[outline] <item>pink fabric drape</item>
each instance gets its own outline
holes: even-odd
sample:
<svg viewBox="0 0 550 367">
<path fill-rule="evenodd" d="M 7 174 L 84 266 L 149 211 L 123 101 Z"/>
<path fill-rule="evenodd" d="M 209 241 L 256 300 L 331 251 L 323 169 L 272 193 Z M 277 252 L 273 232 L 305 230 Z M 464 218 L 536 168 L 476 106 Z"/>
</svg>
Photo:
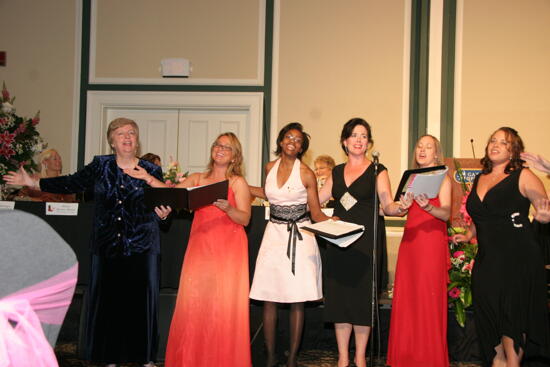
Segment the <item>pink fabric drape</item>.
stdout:
<svg viewBox="0 0 550 367">
<path fill-rule="evenodd" d="M 78 265 L 76 264 L 67 270 L 46 280 L 16 292 L 0 299 L 0 367 L 45 367 L 58 366 L 55 355 L 42 330 L 40 322 L 61 325 L 72 299 L 77 279 Z"/>
</svg>

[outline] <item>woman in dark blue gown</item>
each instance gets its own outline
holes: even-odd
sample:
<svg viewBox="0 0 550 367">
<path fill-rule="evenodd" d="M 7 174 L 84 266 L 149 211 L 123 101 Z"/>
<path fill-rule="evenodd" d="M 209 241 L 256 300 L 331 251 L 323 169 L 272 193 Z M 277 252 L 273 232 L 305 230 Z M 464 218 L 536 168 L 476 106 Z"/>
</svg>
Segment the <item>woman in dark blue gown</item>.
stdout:
<svg viewBox="0 0 550 367">
<path fill-rule="evenodd" d="M 114 364 L 129 362 L 149 364 L 156 359 L 158 335 L 159 259 L 160 251 L 159 218 L 165 218 L 170 211 L 164 208 L 156 208 L 155 212 L 146 209 L 143 198 L 146 182 L 123 173 L 123 169 L 141 166 L 157 179 L 162 179 L 161 167 L 137 158 L 139 131 L 136 122 L 120 117 L 110 123 L 107 133 L 107 138 L 115 154 L 94 157 L 93 162 L 71 175 L 35 180 L 22 169 L 4 176 L 7 183 L 23 185 L 54 193 L 76 193 L 91 189 L 94 193 L 95 207 L 93 228 L 91 240 L 91 276 L 88 294 L 86 332 L 87 358 L 95 362 Z"/>
</svg>

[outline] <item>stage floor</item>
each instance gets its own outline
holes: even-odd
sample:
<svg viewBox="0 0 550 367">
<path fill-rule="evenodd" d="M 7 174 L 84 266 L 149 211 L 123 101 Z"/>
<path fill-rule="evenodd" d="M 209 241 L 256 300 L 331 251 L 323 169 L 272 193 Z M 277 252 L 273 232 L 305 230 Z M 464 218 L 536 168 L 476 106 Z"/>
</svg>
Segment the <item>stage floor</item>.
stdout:
<svg viewBox="0 0 550 367">
<path fill-rule="evenodd" d="M 323 309 L 321 303 L 307 303 L 306 308 L 306 316 L 301 351 L 299 357 L 300 367 L 331 367 L 336 366 L 337 358 L 337 351 L 333 327 L 329 324 L 324 324 L 322 320 Z M 79 342 L 81 333 L 83 288 L 78 287 L 66 317 L 58 339 L 56 351 L 60 367 L 103 367 L 84 361 L 81 357 Z M 449 352 L 452 362 L 450 367 L 480 367 L 475 358 L 475 353 L 472 354 L 472 330 L 466 330 L 459 327 L 454 320 L 450 320 L 449 331 Z M 250 310 L 251 338 L 251 345 L 253 365 L 264 367 L 263 337 L 261 321 L 262 308 L 260 303 L 252 302 Z M 159 358 L 158 367 L 164 367 L 163 358 L 167 334 L 175 293 L 167 290 L 161 292 L 161 301 Z M 279 325 L 278 332 L 279 360 L 284 364 L 286 345 L 288 341 L 288 310 L 282 306 L 279 313 Z M 385 355 L 389 317 L 391 310 L 391 300 L 383 299 L 380 302 L 380 325 L 381 355 Z M 385 356 L 375 360 L 374 366 L 369 363 L 369 367 L 385 367 Z M 136 367 L 141 365 L 135 364 L 122 365 L 128 367 Z M 454 319 L 454 315 L 450 312 L 449 317 Z"/>
<path fill-rule="evenodd" d="M 299 365 L 303 367 L 332 367 L 336 366 L 337 358 L 337 351 L 328 349 L 326 350 L 302 350 L 299 357 Z M 101 365 L 97 365 L 89 363 L 78 358 L 77 353 L 77 342 L 72 343 L 62 343 L 57 345 L 56 352 L 60 367 L 104 367 Z M 480 367 L 480 364 L 463 362 L 452 362 L 450 367 Z M 385 367 L 385 359 L 380 359 L 372 366 L 369 363 L 369 367 Z M 124 367 L 139 367 L 142 365 L 136 364 L 131 365 L 121 365 Z M 157 363 L 157 367 L 164 367 L 164 363 Z M 263 367 L 263 364 L 260 365 L 256 364 L 253 366 L 258 366 Z"/>
</svg>

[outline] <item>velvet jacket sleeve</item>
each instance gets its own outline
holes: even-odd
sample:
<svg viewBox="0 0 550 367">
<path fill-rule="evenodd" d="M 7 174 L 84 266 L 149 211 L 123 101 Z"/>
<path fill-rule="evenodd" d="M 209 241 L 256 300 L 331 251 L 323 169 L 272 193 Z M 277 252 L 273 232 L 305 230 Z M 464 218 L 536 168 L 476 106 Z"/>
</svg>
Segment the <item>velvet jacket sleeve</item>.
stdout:
<svg viewBox="0 0 550 367">
<path fill-rule="evenodd" d="M 90 164 L 72 175 L 43 180 L 39 180 L 42 190 L 56 192 L 78 192 L 89 187 L 93 187 L 95 207 L 91 243 L 92 253 L 110 257 L 129 256 L 136 253 L 152 252 L 156 254 L 160 252 L 159 218 L 154 212 L 146 208 L 143 201 L 144 189 L 147 185 L 145 181 L 133 178 L 125 174 L 116 164 L 116 158 L 112 155 L 96 156 Z M 140 159 L 139 165 L 144 168 L 152 175 L 158 179 L 162 179 L 162 173 L 160 167 Z"/>
</svg>

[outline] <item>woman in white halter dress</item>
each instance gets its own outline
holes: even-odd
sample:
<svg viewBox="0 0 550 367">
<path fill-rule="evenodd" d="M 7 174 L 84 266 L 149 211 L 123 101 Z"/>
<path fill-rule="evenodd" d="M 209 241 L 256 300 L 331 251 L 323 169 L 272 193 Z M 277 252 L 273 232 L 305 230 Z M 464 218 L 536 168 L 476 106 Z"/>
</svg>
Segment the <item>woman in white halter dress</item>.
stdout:
<svg viewBox="0 0 550 367">
<path fill-rule="evenodd" d="M 299 231 L 303 240 L 296 239 L 296 250 L 294 258 L 294 274 L 292 270 L 292 255 L 287 257 L 288 242 L 294 240 L 289 232 L 287 222 L 271 218 L 266 227 L 256 263 L 255 271 L 250 295 L 252 299 L 282 303 L 292 303 L 318 300 L 322 298 L 321 267 L 320 255 L 315 236 L 308 231 Z M 266 178 L 264 190 L 269 201 L 271 210 L 276 207 L 280 207 L 287 216 L 307 214 L 307 193 L 300 176 L 300 160 L 296 159 L 290 176 L 285 184 L 281 188 L 277 187 L 277 173 L 281 159 L 278 159 Z M 308 214 L 295 221 L 298 227 L 311 224 Z"/>
<path fill-rule="evenodd" d="M 266 227 L 257 259 L 250 297 L 256 300 L 264 301 L 263 320 L 268 367 L 277 365 L 275 346 L 277 318 L 277 303 L 290 303 L 290 345 L 287 363 L 287 367 L 295 367 L 304 321 L 304 302 L 322 299 L 321 264 L 320 254 L 314 235 L 308 232 L 300 230 L 301 226 L 311 223 L 308 208 L 314 221 L 322 221 L 329 218 L 321 212 L 318 198 L 316 180 L 313 171 L 299 160 L 309 146 L 309 135 L 304 132 L 301 123 L 289 123 L 278 133 L 276 153 L 280 158 L 267 164 L 266 169 L 267 175 L 264 189 L 251 187 L 251 193 L 255 196 L 270 200 L 270 219 Z"/>
</svg>

